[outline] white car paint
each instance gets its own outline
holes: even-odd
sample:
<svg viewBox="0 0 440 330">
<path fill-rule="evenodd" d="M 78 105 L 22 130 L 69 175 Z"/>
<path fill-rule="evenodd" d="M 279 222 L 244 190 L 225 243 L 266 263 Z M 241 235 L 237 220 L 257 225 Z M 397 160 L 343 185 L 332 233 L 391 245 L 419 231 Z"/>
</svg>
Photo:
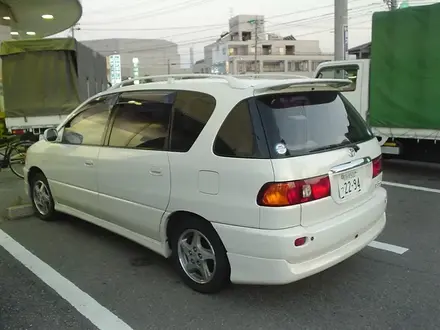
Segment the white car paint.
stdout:
<svg viewBox="0 0 440 330">
<path fill-rule="evenodd" d="M 124 236 L 166 257 L 171 253 L 167 243 L 166 230 L 169 217 L 176 212 L 191 212 L 211 222 L 226 248 L 231 270 L 231 281 L 236 283 L 279 284 L 289 283 L 321 271 L 351 256 L 372 242 L 382 231 L 386 222 L 387 192 L 381 187 L 382 173 L 372 179 L 372 160 L 380 155 L 380 146 L 374 138 L 359 145 L 360 149 L 355 159 L 349 155 L 346 148 L 309 155 L 282 159 L 250 159 L 219 157 L 212 152 L 213 141 L 222 123 L 230 111 L 239 101 L 253 96 L 258 90 L 265 93 L 282 85 L 292 90 L 308 88 L 316 83 L 315 79 L 276 80 L 264 81 L 226 77 L 222 79 L 169 80 L 165 82 L 149 83 L 117 88 L 99 94 L 99 96 L 124 91 L 165 90 L 187 90 L 203 92 L 214 96 L 217 101 L 215 111 L 190 150 L 186 153 L 58 144 L 41 140 L 28 150 L 25 168 L 25 186 L 28 191 L 27 175 L 31 169 L 39 168 L 47 177 L 54 197 L 56 210 L 73 215 Z M 257 194 L 265 183 L 296 180 L 324 175 L 329 174 L 332 190 L 331 196 L 303 204 L 283 207 L 263 207 L 256 204 Z M 357 170 L 365 188 L 358 194 L 343 200 L 335 193 L 340 175 L 353 167 Z M 307 236 L 305 245 L 295 247 L 294 240 Z M 66 119 L 58 128 L 61 135 Z M 80 106 L 69 118 L 80 111 Z"/>
</svg>

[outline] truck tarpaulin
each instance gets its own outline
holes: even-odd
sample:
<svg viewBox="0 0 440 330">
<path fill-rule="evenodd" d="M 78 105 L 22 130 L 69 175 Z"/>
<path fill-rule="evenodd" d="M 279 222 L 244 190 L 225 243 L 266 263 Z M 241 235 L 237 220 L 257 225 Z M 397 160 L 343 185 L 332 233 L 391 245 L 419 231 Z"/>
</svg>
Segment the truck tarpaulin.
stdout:
<svg viewBox="0 0 440 330">
<path fill-rule="evenodd" d="M 99 89 L 97 83 L 92 85 L 93 90 L 86 90 L 85 83 L 81 81 L 94 75 L 93 68 L 101 65 L 93 65 L 92 60 L 84 65 L 78 63 L 78 59 L 87 55 L 76 53 L 85 51 L 93 52 L 71 38 L 16 40 L 2 42 L 0 52 L 2 60 L 4 101 L 6 117 L 22 117 L 60 115 L 68 114 L 90 95 L 85 95 L 95 91 L 94 89 L 102 90 L 101 85 L 106 85 L 105 68 L 105 59 L 100 59 L 98 54 L 94 53 L 94 58 L 102 62 L 104 74 L 99 80 Z M 94 81 L 98 80 L 93 76 Z M 91 55 L 87 57 L 93 59 Z"/>
<path fill-rule="evenodd" d="M 372 42 L 371 60 L 369 122 L 371 126 L 382 127 L 424 129 L 440 129 L 440 123 L 440 36 L 440 3 L 427 6 L 413 7 L 387 12 L 378 12 L 373 15 Z"/>
</svg>

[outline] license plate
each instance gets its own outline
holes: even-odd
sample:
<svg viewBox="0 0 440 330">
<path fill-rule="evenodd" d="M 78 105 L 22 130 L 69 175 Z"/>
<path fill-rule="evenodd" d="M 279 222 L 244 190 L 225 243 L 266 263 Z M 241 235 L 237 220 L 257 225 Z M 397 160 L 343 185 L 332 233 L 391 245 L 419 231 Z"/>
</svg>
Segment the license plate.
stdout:
<svg viewBox="0 0 440 330">
<path fill-rule="evenodd" d="M 361 191 L 362 189 L 362 183 L 357 171 L 352 171 L 350 172 L 341 174 L 339 180 L 339 198 L 344 199 L 349 196 L 357 193 Z"/>
</svg>

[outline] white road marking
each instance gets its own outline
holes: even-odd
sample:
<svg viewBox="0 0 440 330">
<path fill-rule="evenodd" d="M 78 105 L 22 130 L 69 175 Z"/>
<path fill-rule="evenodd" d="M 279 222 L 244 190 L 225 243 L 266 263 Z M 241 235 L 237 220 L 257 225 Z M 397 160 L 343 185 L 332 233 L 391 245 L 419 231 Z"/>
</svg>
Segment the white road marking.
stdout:
<svg viewBox="0 0 440 330">
<path fill-rule="evenodd" d="M 25 248 L 2 230 L 0 230 L 0 246 L 1 246 L 31 271 L 39 278 L 58 293 L 59 295 L 67 301 L 83 315 L 93 323 L 98 329 L 107 330 L 134 330 L 118 317 L 101 305 L 93 298 L 41 260 Z"/>
<path fill-rule="evenodd" d="M 368 246 L 379 249 L 384 250 L 398 254 L 402 255 L 404 253 L 409 250 L 409 249 L 402 247 L 385 243 L 380 242 L 376 241 L 372 241 Z"/>
<path fill-rule="evenodd" d="M 385 185 L 391 186 L 408 189 L 416 190 L 420 191 L 431 192 L 440 194 L 440 189 L 436 189 L 419 186 L 403 184 L 399 183 L 392 182 L 382 181 L 382 184 Z"/>
</svg>

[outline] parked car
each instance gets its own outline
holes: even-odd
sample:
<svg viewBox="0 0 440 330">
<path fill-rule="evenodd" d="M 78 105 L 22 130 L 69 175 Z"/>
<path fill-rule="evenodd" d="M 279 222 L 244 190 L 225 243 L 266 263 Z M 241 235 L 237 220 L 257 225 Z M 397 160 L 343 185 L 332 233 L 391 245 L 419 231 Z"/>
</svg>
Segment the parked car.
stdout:
<svg viewBox="0 0 440 330">
<path fill-rule="evenodd" d="M 356 110 L 339 92 L 339 88 L 351 84 L 349 80 L 327 79 L 260 79 L 197 75 L 160 78 L 148 77 L 153 82 L 116 86 L 91 98 L 77 108 L 58 128 L 45 130 L 44 138 L 28 149 L 25 168 L 25 184 L 37 215 L 44 220 L 57 220 L 57 211 L 70 214 L 126 237 L 172 260 L 185 283 L 194 290 L 205 293 L 218 292 L 231 282 L 246 284 L 287 284 L 319 272 L 340 262 L 361 250 L 380 234 L 386 223 L 387 193 L 381 186 L 382 175 L 381 152 L 378 142 Z"/>
</svg>

